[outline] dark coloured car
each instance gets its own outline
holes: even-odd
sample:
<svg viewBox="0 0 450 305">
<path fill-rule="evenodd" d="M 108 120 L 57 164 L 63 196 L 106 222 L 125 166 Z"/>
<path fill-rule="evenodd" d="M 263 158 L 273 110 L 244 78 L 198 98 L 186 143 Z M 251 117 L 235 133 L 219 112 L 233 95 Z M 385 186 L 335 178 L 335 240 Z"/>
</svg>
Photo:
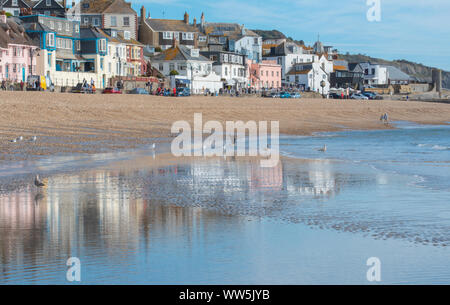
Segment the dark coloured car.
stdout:
<svg viewBox="0 0 450 305">
<path fill-rule="evenodd" d="M 149 93 L 146 89 L 142 88 L 136 88 L 132 89 L 129 93 L 130 94 L 137 94 L 148 95 Z"/>
<path fill-rule="evenodd" d="M 283 92 L 280 94 L 280 98 L 291 98 L 292 97 L 290 93 L 288 92 Z"/>
</svg>

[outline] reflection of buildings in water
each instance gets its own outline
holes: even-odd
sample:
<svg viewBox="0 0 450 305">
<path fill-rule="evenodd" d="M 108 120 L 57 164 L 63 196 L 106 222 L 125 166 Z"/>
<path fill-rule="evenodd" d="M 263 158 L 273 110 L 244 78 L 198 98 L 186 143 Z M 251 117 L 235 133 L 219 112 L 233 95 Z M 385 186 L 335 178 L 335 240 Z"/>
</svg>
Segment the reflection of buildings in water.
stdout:
<svg viewBox="0 0 450 305">
<path fill-rule="evenodd" d="M 320 161 L 311 161 L 306 163 L 306 168 L 297 169 L 297 173 L 295 173 L 286 177 L 287 185 L 287 190 L 294 195 L 300 195 L 318 198 L 323 197 L 330 197 L 335 195 L 340 191 L 340 187 L 343 183 L 342 177 L 335 175 L 331 163 L 327 160 L 322 160 Z"/>
<path fill-rule="evenodd" d="M 129 173 L 111 172 L 90 172 L 77 175 L 62 175 L 49 178 L 47 187 L 38 203 L 36 203 L 35 196 L 36 189 L 32 187 L 0 196 L 0 261 L 6 266 L 9 262 L 22 261 L 22 265 L 33 265 L 38 259 L 43 265 L 65 257 L 76 256 L 81 253 L 86 256 L 123 259 L 123 253 L 132 255 L 140 249 L 141 245 L 150 248 L 152 238 L 160 238 L 169 235 L 186 240 L 190 243 L 195 240 L 208 238 L 208 227 L 216 223 L 215 219 L 223 217 L 218 211 L 209 211 L 196 207 L 187 208 L 161 205 L 158 201 L 137 199 L 130 199 L 136 179 L 153 179 L 138 172 Z M 155 170 L 156 175 L 177 174 L 177 167 Z M 237 225 L 240 219 L 236 219 Z"/>
<path fill-rule="evenodd" d="M 249 183 L 251 189 L 264 189 L 277 191 L 282 190 L 283 186 L 283 168 L 281 160 L 276 167 L 270 167 L 266 168 L 261 166 L 259 161 L 256 162 L 251 162 L 250 165 L 251 169 L 251 173 Z"/>
<path fill-rule="evenodd" d="M 224 162 L 218 159 L 211 159 L 213 160 L 197 161 L 195 160 L 188 165 L 189 169 L 188 175 L 185 175 L 177 177 L 177 182 L 188 187 L 191 191 L 198 192 L 203 192 L 212 194 L 218 191 L 227 193 L 228 192 L 243 192 L 248 190 L 248 182 L 250 179 L 250 173 L 248 170 L 248 164 L 244 162 Z"/>
</svg>

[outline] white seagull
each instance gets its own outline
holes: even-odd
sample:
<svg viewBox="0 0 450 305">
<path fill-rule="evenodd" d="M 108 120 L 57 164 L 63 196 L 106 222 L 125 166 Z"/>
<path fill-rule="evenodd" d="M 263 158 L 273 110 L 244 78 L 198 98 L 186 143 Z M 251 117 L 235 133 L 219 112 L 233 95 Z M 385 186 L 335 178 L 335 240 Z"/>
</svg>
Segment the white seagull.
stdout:
<svg viewBox="0 0 450 305">
<path fill-rule="evenodd" d="M 39 178 L 39 175 L 36 175 L 34 182 L 34 183 L 36 187 L 40 188 L 45 186 L 45 182 L 44 184 Z"/>
<path fill-rule="evenodd" d="M 36 142 L 37 141 L 37 137 L 35 136 L 33 136 L 30 140 L 30 142 Z"/>
<path fill-rule="evenodd" d="M 17 139 L 13 139 L 9 142 L 14 143 L 18 142 L 17 141 Z"/>
<path fill-rule="evenodd" d="M 21 141 L 23 140 L 23 136 L 19 136 L 18 140 Z"/>
<path fill-rule="evenodd" d="M 152 149 L 155 150 L 156 148 L 156 143 L 153 143 L 152 145 Z"/>
</svg>

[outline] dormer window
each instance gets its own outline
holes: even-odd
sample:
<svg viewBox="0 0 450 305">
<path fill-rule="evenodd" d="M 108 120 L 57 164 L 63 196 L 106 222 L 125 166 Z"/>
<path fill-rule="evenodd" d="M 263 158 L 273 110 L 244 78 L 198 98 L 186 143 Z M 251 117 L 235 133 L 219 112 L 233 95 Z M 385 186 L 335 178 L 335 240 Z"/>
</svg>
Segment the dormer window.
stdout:
<svg viewBox="0 0 450 305">
<path fill-rule="evenodd" d="M 18 0 L 12 0 L 12 6 L 18 6 Z"/>
<path fill-rule="evenodd" d="M 49 6 L 47 7 L 51 6 L 51 0 L 46 0 L 46 6 Z"/>
<path fill-rule="evenodd" d="M 116 38 L 117 36 L 117 32 L 113 30 L 112 32 L 111 30 L 111 37 Z"/>
<path fill-rule="evenodd" d="M 130 40 L 130 32 L 128 31 L 124 31 L 124 37 L 126 40 Z"/>
</svg>

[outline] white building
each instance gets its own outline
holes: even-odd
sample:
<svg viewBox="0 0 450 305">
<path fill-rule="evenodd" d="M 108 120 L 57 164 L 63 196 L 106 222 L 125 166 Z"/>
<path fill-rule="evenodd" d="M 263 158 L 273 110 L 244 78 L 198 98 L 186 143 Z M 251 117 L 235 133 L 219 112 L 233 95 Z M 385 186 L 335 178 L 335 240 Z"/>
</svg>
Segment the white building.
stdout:
<svg viewBox="0 0 450 305">
<path fill-rule="evenodd" d="M 370 62 L 366 62 L 364 63 L 360 63 L 361 68 L 362 67 L 364 74 L 363 76 L 365 85 L 387 85 L 388 83 L 388 71 L 387 67 L 377 64 L 371 64 Z"/>
<path fill-rule="evenodd" d="M 263 58 L 266 60 L 275 60 L 282 68 L 282 81 L 286 83 L 288 82 L 286 75 L 292 68 L 295 64 L 311 63 L 319 60 L 319 56 L 317 55 L 304 52 L 303 48 L 294 43 L 290 42 L 286 42 L 279 45 L 272 50 L 271 54 Z"/>
<path fill-rule="evenodd" d="M 201 52 L 202 55 L 209 59 L 213 61 L 213 70 L 216 74 L 220 76 L 222 82 L 224 83 L 225 87 L 231 87 L 235 89 L 241 89 L 247 87 L 248 81 L 245 63 L 246 57 L 242 55 L 230 52 L 219 51 L 215 52 Z"/>
<path fill-rule="evenodd" d="M 217 92 L 224 86 L 220 76 L 214 72 L 212 66 L 213 62 L 200 54 L 198 49 L 191 49 L 185 46 L 176 46 L 175 46 L 157 55 L 151 59 L 152 66 L 159 70 L 164 76 L 168 76 L 175 75 L 178 82 L 189 86 L 193 94 L 203 94 L 208 90 L 211 92 Z"/>
<path fill-rule="evenodd" d="M 301 87 L 305 90 L 309 90 L 323 94 L 328 94 L 330 88 L 330 84 L 329 79 L 330 75 L 325 69 L 325 65 L 318 61 L 310 63 L 302 64 L 298 64 L 294 65 L 291 69 L 286 75 L 286 82 L 297 87 Z"/>
</svg>

